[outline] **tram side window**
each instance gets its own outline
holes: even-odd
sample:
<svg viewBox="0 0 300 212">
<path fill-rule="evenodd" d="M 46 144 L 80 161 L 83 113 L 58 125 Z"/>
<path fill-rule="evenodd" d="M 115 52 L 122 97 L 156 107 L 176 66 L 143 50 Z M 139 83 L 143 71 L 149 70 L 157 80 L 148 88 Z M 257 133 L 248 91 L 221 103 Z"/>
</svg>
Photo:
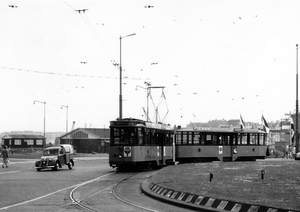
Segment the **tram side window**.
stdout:
<svg viewBox="0 0 300 212">
<path fill-rule="evenodd" d="M 192 132 L 187 132 L 187 140 L 188 144 L 192 144 L 193 142 L 193 140 L 192 137 L 193 139 Z"/>
<path fill-rule="evenodd" d="M 151 145 L 158 145 L 158 134 L 156 130 L 155 129 L 151 129 Z"/>
<path fill-rule="evenodd" d="M 227 137 L 229 137 L 229 143 L 227 144 L 232 145 L 236 145 L 236 142 L 235 135 L 231 135 Z"/>
<path fill-rule="evenodd" d="M 216 135 L 217 143 L 219 145 L 224 145 L 224 143 L 226 139 L 224 135 Z"/>
<path fill-rule="evenodd" d="M 150 130 L 149 129 L 145 129 L 145 145 L 150 145 L 151 142 L 150 141 L 151 137 L 150 139 Z"/>
<path fill-rule="evenodd" d="M 247 138 L 246 134 L 241 133 L 240 136 L 240 144 L 246 145 L 247 143 Z"/>
<path fill-rule="evenodd" d="M 205 145 L 205 135 L 201 133 L 199 133 L 199 137 L 198 137 L 201 145 Z"/>
<path fill-rule="evenodd" d="M 113 131 L 112 139 L 113 137 L 112 142 L 114 144 L 119 144 L 120 140 L 119 142 L 120 129 L 118 128 L 113 128 L 112 132 Z"/>
<path fill-rule="evenodd" d="M 242 134 L 238 134 L 238 138 L 237 145 L 243 144 L 242 143 L 242 136 L 243 138 Z"/>
<path fill-rule="evenodd" d="M 188 132 L 182 132 L 182 144 L 184 145 L 188 143 Z"/>
<path fill-rule="evenodd" d="M 143 145 L 143 143 L 144 133 L 142 132 L 144 132 L 143 129 L 144 128 L 138 128 L 138 134 L 137 132 L 138 136 L 138 143 L 139 145 Z"/>
<path fill-rule="evenodd" d="M 182 136 L 181 132 L 177 132 L 176 139 L 176 145 L 182 145 Z"/>
<path fill-rule="evenodd" d="M 251 135 L 250 133 L 250 145 L 257 145 L 258 144 L 257 140 L 258 142 L 258 138 L 257 134 L 252 133 Z"/>
<path fill-rule="evenodd" d="M 259 134 L 259 145 L 265 145 L 265 138 L 266 138 L 265 134 Z"/>
<path fill-rule="evenodd" d="M 236 134 L 235 133 L 232 137 L 232 145 L 238 145 L 238 138 Z"/>
<path fill-rule="evenodd" d="M 195 145 L 199 145 L 200 143 L 200 134 L 196 133 L 198 132 L 193 132 L 193 144 Z"/>
<path fill-rule="evenodd" d="M 228 145 L 230 140 L 230 136 L 224 135 L 220 136 L 220 140 L 219 138 L 220 143 L 218 144 L 223 145 Z"/>
<path fill-rule="evenodd" d="M 205 145 L 212 145 L 213 143 L 213 136 L 209 134 L 206 135 L 206 140 Z"/>
<path fill-rule="evenodd" d="M 192 141 L 194 145 L 205 145 L 205 135 L 200 132 L 192 132 L 194 133 L 190 133 L 190 139 L 194 139 Z"/>
<path fill-rule="evenodd" d="M 220 135 L 213 135 L 213 141 L 212 139 L 213 145 L 214 145 L 218 144 L 219 136 Z"/>
<path fill-rule="evenodd" d="M 165 138 L 166 136 L 165 145 L 171 145 L 171 142 L 172 144 L 170 137 L 171 139 L 171 135 L 170 132 L 165 132 Z"/>
</svg>

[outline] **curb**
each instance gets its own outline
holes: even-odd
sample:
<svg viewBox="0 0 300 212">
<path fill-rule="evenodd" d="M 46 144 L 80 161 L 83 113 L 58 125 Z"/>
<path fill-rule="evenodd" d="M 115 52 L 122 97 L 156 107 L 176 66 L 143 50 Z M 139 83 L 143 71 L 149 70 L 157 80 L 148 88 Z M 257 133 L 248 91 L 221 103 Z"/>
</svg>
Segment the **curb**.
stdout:
<svg viewBox="0 0 300 212">
<path fill-rule="evenodd" d="M 150 181 L 150 179 L 146 179 L 142 184 L 142 191 L 147 195 L 152 197 L 169 203 L 194 209 L 199 209 L 207 211 L 226 212 L 230 211 L 231 212 L 298 212 L 291 210 L 283 209 L 272 207 L 257 205 L 248 204 L 212 198 L 194 194 L 177 191 L 159 186 Z"/>
</svg>

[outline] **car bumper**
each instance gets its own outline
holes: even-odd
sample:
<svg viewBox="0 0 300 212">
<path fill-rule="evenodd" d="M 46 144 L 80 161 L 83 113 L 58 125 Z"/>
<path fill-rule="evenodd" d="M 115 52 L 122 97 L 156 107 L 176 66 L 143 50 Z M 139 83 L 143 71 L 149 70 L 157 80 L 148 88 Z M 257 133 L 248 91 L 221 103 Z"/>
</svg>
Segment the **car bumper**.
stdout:
<svg viewBox="0 0 300 212">
<path fill-rule="evenodd" d="M 42 169 L 49 168 L 54 168 L 55 166 L 55 161 L 38 161 L 35 163 L 35 167 L 38 168 Z"/>
</svg>

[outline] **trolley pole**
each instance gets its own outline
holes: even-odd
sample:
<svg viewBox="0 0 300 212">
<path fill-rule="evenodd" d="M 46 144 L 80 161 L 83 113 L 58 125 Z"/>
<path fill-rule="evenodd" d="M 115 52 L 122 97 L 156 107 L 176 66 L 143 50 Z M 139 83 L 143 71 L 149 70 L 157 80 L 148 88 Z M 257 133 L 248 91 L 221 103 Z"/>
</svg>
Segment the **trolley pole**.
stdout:
<svg viewBox="0 0 300 212">
<path fill-rule="evenodd" d="M 296 151 L 296 153 L 299 152 L 299 134 L 298 117 L 299 104 L 298 99 L 298 44 L 296 44 L 296 127 L 295 125 L 296 129 L 296 133 L 295 131 L 296 137 L 295 135 L 296 141 L 295 145 Z"/>
<path fill-rule="evenodd" d="M 176 165 L 175 160 L 175 150 L 176 152 L 175 147 L 175 143 L 176 129 L 176 125 L 174 125 L 174 130 L 173 141 L 172 146 L 173 150 L 172 154 L 173 152 L 172 158 L 173 156 L 173 165 Z"/>
</svg>

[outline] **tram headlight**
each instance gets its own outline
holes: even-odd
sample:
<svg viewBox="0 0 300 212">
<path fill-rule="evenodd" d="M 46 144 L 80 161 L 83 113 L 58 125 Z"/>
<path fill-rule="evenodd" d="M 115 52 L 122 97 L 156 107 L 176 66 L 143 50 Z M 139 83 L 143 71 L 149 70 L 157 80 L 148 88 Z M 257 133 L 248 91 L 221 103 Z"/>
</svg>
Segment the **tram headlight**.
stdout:
<svg viewBox="0 0 300 212">
<path fill-rule="evenodd" d="M 123 157 L 122 153 L 121 155 L 120 153 L 118 157 L 120 158 L 118 159 L 120 159 L 124 158 Z"/>
</svg>

